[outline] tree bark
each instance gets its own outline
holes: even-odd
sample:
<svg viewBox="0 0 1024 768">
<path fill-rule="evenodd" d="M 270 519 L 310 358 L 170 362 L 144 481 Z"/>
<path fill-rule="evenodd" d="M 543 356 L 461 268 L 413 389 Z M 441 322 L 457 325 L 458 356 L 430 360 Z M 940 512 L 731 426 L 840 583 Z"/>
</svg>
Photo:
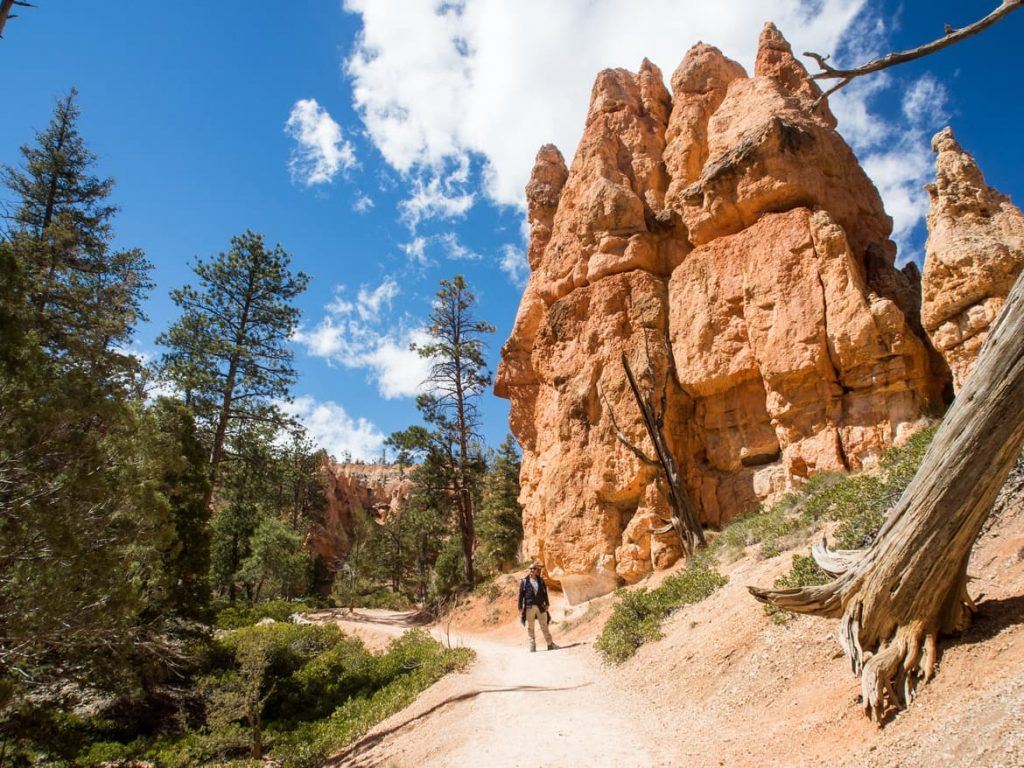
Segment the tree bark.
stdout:
<svg viewBox="0 0 1024 768">
<path fill-rule="evenodd" d="M 964 631 L 976 608 L 967 591 L 967 567 L 972 547 L 1024 443 L 1024 274 L 1017 281 L 982 348 L 974 370 L 945 417 L 915 477 L 893 509 L 872 547 L 862 553 L 814 551 L 817 562 L 836 579 L 827 585 L 783 590 L 749 589 L 756 599 L 789 611 L 841 618 L 839 639 L 862 683 L 862 702 L 869 717 L 881 723 L 891 711 L 908 706 L 918 685 L 934 676 L 940 636 Z"/>
</svg>

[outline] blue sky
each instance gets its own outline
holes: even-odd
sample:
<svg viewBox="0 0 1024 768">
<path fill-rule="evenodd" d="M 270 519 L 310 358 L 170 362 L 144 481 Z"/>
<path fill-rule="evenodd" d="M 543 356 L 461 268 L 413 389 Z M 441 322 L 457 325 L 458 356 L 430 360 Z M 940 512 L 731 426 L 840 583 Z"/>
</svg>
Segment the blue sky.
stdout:
<svg viewBox="0 0 1024 768">
<path fill-rule="evenodd" d="M 773 18 L 798 50 L 836 51 L 841 60 L 918 44 L 980 15 L 996 2 L 904 3 L 858 0 L 722 0 L 712 6 L 675 0 L 546 0 L 437 2 L 410 0 L 219 1 L 215 3 L 40 0 L 10 23 L 0 44 L 0 66 L 6 74 L 0 118 L 0 163 L 17 163 L 17 148 L 47 122 L 54 98 L 76 84 L 81 94 L 82 132 L 101 158 L 100 171 L 117 179 L 117 243 L 143 248 L 155 265 L 156 289 L 146 306 L 151 320 L 138 330 L 138 350 L 155 355 L 155 336 L 175 317 L 168 290 L 190 280 L 190 261 L 226 248 L 231 236 L 250 227 L 287 248 L 297 267 L 314 278 L 302 299 L 303 327 L 295 342 L 297 412 L 330 450 L 370 457 L 384 436 L 419 420 L 412 398 L 421 368 L 406 348 L 422 326 L 439 279 L 462 272 L 478 293 L 481 317 L 498 327 L 489 347 L 493 370 L 514 318 L 523 277 L 522 192 L 538 145 L 553 140 L 570 160 L 583 125 L 590 85 L 601 66 L 636 68 L 644 54 L 664 69 L 666 80 L 691 43 L 703 38 L 750 68 L 759 26 Z M 1018 201 L 1024 198 L 1024 153 L 1019 138 L 1024 110 L 1016 53 L 1024 34 L 1024 12 L 955 48 L 857 84 L 832 104 L 845 134 L 882 191 L 896 224 L 902 259 L 921 258 L 927 197 L 919 189 L 931 173 L 930 135 L 948 123 L 979 161 L 988 181 Z M 495 445 L 507 431 L 507 404 L 488 394 L 482 404 L 486 439 Z"/>
</svg>

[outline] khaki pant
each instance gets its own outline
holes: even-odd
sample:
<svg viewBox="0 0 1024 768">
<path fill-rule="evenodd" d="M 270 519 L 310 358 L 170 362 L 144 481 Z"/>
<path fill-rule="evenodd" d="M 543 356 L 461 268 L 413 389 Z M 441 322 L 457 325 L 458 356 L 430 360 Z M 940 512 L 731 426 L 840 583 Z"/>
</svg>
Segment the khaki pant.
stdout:
<svg viewBox="0 0 1024 768">
<path fill-rule="evenodd" d="M 553 645 L 553 641 L 551 635 L 548 624 L 548 617 L 546 612 L 541 612 L 538 606 L 534 605 L 527 608 L 526 612 L 527 628 L 531 648 L 535 647 L 535 622 L 539 619 L 542 633 L 548 645 Z"/>
</svg>

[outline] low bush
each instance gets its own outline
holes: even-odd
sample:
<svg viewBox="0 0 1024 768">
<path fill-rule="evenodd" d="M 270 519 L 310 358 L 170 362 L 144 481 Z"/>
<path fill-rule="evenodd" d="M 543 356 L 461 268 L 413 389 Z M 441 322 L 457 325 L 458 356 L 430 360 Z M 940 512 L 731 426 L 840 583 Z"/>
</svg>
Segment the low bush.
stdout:
<svg viewBox="0 0 1024 768">
<path fill-rule="evenodd" d="M 817 564 L 812 557 L 804 555 L 793 555 L 791 570 L 775 580 L 773 586 L 777 589 L 786 589 L 825 584 L 831 579 Z M 765 614 L 772 616 L 776 623 L 783 623 L 791 617 L 790 613 L 771 605 L 764 605 Z"/>
<path fill-rule="evenodd" d="M 727 582 L 727 578 L 715 571 L 706 557 L 694 560 L 686 570 L 668 577 L 660 586 L 654 589 L 618 590 L 620 599 L 594 645 L 606 660 L 620 664 L 631 657 L 641 645 L 662 638 L 661 622 L 678 608 L 704 600 Z"/>
<path fill-rule="evenodd" d="M 321 765 L 325 759 L 383 719 L 412 701 L 419 693 L 448 672 L 465 666 L 474 655 L 467 649 L 448 650 L 421 630 L 413 630 L 392 641 L 385 653 L 370 653 L 358 638 L 346 635 L 333 625 L 295 625 L 281 622 L 229 631 L 215 639 L 209 674 L 198 684 L 207 703 L 205 725 L 186 733 L 123 744 L 110 741 L 94 743 L 78 757 L 76 764 L 91 766 L 130 761 L 147 761 L 169 768 L 182 768 L 208 765 L 239 766 L 255 765 L 250 756 L 257 723 L 261 730 L 263 751 L 278 765 L 296 768 Z"/>
<path fill-rule="evenodd" d="M 801 491 L 797 506 L 802 521 L 809 526 L 820 521 L 840 522 L 832 537 L 831 545 L 837 549 L 864 549 L 873 543 L 890 510 L 896 503 L 915 475 L 937 429 L 937 425 L 918 432 L 903 445 L 889 450 L 883 457 L 876 472 L 855 474 L 847 476 L 817 476 L 807 483 Z M 827 583 L 830 579 L 809 556 L 794 555 L 791 570 L 775 581 L 775 588 L 795 588 Z M 787 614 L 779 609 L 768 606 L 765 610 L 778 621 L 785 621 Z"/>
</svg>

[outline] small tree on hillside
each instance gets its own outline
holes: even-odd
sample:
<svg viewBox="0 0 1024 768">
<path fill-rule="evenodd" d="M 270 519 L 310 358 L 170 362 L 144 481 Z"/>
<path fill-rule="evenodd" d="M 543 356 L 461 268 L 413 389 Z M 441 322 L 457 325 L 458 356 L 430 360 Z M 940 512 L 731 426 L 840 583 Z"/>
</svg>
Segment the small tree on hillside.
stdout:
<svg viewBox="0 0 1024 768">
<path fill-rule="evenodd" d="M 514 437 L 508 435 L 496 452 L 486 478 L 480 518 L 479 533 L 484 558 L 493 568 L 503 571 L 512 568 L 517 562 L 523 536 L 522 510 L 518 500 L 520 489 L 519 479 L 521 463 Z"/>
<path fill-rule="evenodd" d="M 472 587 L 475 581 L 474 552 L 476 544 L 474 498 L 477 493 L 482 464 L 480 453 L 475 447 L 479 439 L 479 398 L 492 381 L 484 358 L 485 344 L 482 336 L 494 332 L 494 327 L 474 317 L 476 299 L 461 275 L 450 280 L 442 280 L 430 317 L 429 333 L 431 342 L 412 346 L 423 357 L 434 361 L 428 378 L 429 392 L 418 397 L 417 406 L 434 431 L 434 441 L 448 465 L 455 512 L 462 542 L 467 584 Z"/>
<path fill-rule="evenodd" d="M 291 302 L 307 287 L 308 276 L 290 270 L 290 257 L 279 245 L 268 250 L 261 235 L 248 231 L 232 239 L 230 250 L 193 266 L 199 283 L 172 291 L 171 297 L 184 313 L 157 341 L 169 349 L 162 357 L 163 372 L 178 387 L 206 430 L 209 449 L 210 481 L 207 503 L 215 490 L 229 438 L 245 426 L 258 424 L 282 429 L 289 423 L 274 402 L 287 397 L 295 376 L 288 341 L 297 324 L 300 312 Z"/>
</svg>

